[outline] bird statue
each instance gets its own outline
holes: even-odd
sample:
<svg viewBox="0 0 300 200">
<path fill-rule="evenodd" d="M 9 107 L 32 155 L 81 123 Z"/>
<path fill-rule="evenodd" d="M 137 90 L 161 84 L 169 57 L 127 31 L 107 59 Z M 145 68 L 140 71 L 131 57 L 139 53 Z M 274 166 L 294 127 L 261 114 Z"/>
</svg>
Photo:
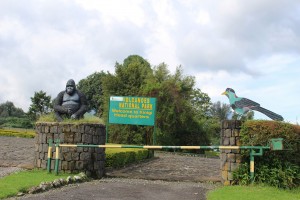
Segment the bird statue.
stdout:
<svg viewBox="0 0 300 200">
<path fill-rule="evenodd" d="M 239 97 L 236 95 L 234 90 L 230 88 L 227 88 L 225 92 L 222 93 L 222 95 L 226 95 L 228 97 L 230 104 L 232 108 L 237 114 L 241 116 L 245 114 L 249 111 L 251 110 L 258 111 L 264 114 L 273 120 L 282 121 L 284 120 L 282 116 L 275 113 L 260 106 L 260 104 L 249 99 L 245 98 Z"/>
</svg>

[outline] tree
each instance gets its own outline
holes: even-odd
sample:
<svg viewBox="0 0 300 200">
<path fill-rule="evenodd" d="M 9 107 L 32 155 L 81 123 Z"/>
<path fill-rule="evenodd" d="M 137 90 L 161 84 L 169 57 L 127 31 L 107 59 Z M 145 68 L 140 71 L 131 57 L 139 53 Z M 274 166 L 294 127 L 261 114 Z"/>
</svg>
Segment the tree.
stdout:
<svg viewBox="0 0 300 200">
<path fill-rule="evenodd" d="M 233 113 L 232 114 L 231 108 L 229 104 L 228 104 L 223 103 L 222 105 L 220 101 L 217 102 L 212 104 L 211 108 L 210 109 L 209 115 L 214 118 L 218 119 L 220 121 L 228 119 L 230 119 Z"/>
<path fill-rule="evenodd" d="M 115 74 L 108 73 L 103 79 L 103 83 L 104 103 L 104 113 L 103 117 L 107 119 L 108 111 L 108 102 L 110 96 L 137 96 L 141 95 L 141 90 L 145 82 L 147 77 L 152 74 L 152 70 L 150 64 L 143 58 L 137 55 L 132 55 L 123 60 L 123 64 L 116 63 L 115 68 Z M 111 125 L 109 127 L 110 141 L 113 142 L 131 144 L 145 144 L 150 143 L 146 139 L 150 132 L 152 132 L 150 127 L 137 126 L 133 125 Z"/>
<path fill-rule="evenodd" d="M 12 102 L 8 101 L 5 103 L 0 104 L 0 117 L 24 117 L 25 113 L 21 108 L 16 108 Z"/>
<path fill-rule="evenodd" d="M 90 75 L 86 78 L 79 81 L 78 86 L 77 86 L 79 90 L 85 94 L 87 99 L 89 112 L 90 111 L 92 110 L 95 111 L 95 115 L 101 117 L 103 113 L 103 101 L 104 103 L 103 91 L 102 86 L 103 78 L 108 75 L 104 72 L 103 71 L 99 72 L 96 72 Z"/>
<path fill-rule="evenodd" d="M 32 97 L 31 98 L 32 103 L 29 108 L 28 114 L 31 119 L 34 120 L 38 119 L 38 117 L 44 114 L 47 114 L 51 112 L 53 107 L 51 103 L 51 96 L 47 96 L 46 92 L 43 92 L 42 90 L 38 92 L 35 92 L 34 96 Z"/>
</svg>

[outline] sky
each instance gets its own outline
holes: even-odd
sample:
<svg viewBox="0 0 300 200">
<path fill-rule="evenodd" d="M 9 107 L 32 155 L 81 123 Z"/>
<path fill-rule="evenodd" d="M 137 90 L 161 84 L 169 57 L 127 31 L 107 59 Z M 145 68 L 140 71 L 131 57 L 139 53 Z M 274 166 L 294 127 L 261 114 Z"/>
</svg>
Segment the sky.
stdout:
<svg viewBox="0 0 300 200">
<path fill-rule="evenodd" d="M 94 0 L 28 0 L 24 1 L 10 0 L 0 0 L 0 104 L 10 100 L 16 106 L 27 112 L 35 92 L 42 90 L 53 98 L 61 91 L 65 89 L 66 81 L 72 78 L 76 83 L 95 72 L 106 71 L 114 73 L 115 62 L 121 63 L 130 55 L 138 55 L 144 57 L 153 67 L 166 62 L 171 73 L 175 72 L 176 67 L 182 66 L 184 76 L 194 76 L 196 81 L 196 87 L 207 93 L 213 102 L 229 103 L 227 97 L 221 94 L 227 87 L 234 88 L 238 97 L 246 97 L 259 103 L 264 107 L 283 116 L 286 122 L 299 124 L 300 118 L 300 0 L 253 0 L 249 1 L 231 0 Z M 255 112 L 255 119 L 269 119 L 262 114 Z"/>
</svg>

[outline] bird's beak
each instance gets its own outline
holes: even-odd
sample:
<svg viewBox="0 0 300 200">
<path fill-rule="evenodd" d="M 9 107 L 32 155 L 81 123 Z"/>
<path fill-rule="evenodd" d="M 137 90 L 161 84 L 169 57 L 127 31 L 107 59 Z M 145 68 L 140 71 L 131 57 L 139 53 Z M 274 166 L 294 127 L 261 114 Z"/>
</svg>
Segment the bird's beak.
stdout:
<svg viewBox="0 0 300 200">
<path fill-rule="evenodd" d="M 226 95 L 228 93 L 226 91 L 221 94 L 222 95 Z"/>
</svg>

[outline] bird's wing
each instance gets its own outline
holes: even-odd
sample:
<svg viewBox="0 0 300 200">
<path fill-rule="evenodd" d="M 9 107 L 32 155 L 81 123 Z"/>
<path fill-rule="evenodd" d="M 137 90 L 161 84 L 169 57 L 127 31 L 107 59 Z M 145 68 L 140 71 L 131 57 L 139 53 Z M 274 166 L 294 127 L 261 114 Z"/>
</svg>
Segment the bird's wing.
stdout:
<svg viewBox="0 0 300 200">
<path fill-rule="evenodd" d="M 250 108 L 255 107 L 259 107 L 260 105 L 260 104 L 249 99 L 245 98 L 241 98 L 241 99 L 235 102 L 235 106 L 239 108 L 247 107 Z"/>
</svg>

